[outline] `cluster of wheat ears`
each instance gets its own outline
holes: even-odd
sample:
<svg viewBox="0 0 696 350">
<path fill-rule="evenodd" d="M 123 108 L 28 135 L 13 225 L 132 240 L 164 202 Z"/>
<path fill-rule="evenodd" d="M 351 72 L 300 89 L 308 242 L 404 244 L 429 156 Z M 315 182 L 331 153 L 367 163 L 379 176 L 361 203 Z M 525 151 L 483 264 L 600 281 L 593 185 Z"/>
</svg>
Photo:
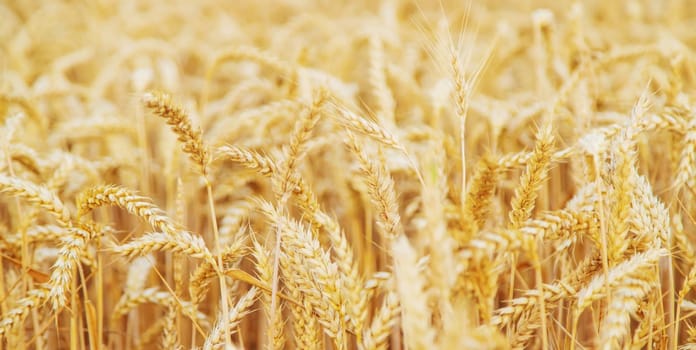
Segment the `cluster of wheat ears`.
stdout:
<svg viewBox="0 0 696 350">
<path fill-rule="evenodd" d="M 239 1 L 21 1 L 0 1 L 0 349 L 145 349 L 149 348 L 256 349 L 689 349 L 696 348 L 696 249 L 691 236 L 696 230 L 696 67 L 695 2 L 687 0 L 565 1 Z"/>
</svg>

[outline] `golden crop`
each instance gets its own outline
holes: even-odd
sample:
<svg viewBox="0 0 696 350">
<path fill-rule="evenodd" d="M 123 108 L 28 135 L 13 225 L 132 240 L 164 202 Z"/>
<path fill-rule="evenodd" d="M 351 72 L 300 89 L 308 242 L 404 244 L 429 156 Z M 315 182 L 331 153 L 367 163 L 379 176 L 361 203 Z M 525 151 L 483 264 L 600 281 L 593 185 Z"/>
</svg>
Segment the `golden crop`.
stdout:
<svg viewBox="0 0 696 350">
<path fill-rule="evenodd" d="M 686 0 L 564 1 L 266 0 L 244 1 L 133 0 L 61 1 L 0 1 L 0 349 L 7 349 L 451 349 L 696 349 L 696 295 L 696 251 L 691 238 L 696 229 L 696 77 L 696 3 Z"/>
</svg>

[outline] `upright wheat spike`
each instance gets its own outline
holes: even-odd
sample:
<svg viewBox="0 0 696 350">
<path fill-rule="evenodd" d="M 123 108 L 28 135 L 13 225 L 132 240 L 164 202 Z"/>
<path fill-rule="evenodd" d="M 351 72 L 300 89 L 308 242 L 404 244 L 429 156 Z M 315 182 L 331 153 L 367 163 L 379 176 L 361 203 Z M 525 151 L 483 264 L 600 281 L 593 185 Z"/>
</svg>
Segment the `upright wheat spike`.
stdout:
<svg viewBox="0 0 696 350">
<path fill-rule="evenodd" d="M 409 348 L 416 349 L 427 349 L 434 344 L 435 338 L 435 332 L 430 323 L 431 317 L 431 313 L 426 304 L 427 299 L 425 295 L 425 281 L 417 266 L 417 256 L 415 251 L 405 236 L 399 236 L 394 242 L 392 246 L 395 262 L 395 269 L 398 294 L 402 310 L 402 321 L 404 332 L 404 339 Z"/>
</svg>

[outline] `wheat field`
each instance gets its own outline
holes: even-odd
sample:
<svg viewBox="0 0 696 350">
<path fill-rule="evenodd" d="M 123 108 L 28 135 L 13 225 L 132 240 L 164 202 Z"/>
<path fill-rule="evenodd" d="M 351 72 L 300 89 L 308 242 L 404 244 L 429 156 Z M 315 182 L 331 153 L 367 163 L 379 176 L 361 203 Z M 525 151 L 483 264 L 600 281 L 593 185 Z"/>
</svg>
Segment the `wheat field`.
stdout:
<svg viewBox="0 0 696 350">
<path fill-rule="evenodd" d="M 696 3 L 690 0 L 560 1 L 547 0 L 433 1 L 420 0 L 92 1 L 3 0 L 0 9 L 0 349 L 671 349 L 696 349 L 696 169 Z"/>
</svg>

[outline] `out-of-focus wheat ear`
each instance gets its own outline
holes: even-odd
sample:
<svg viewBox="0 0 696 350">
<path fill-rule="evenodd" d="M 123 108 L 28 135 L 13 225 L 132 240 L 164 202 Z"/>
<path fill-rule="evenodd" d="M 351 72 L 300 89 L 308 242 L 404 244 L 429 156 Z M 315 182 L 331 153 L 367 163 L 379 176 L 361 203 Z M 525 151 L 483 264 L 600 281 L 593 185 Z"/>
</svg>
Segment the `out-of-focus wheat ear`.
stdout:
<svg viewBox="0 0 696 350">
<path fill-rule="evenodd" d="M 26 239 L 28 243 L 45 242 L 56 241 L 63 237 L 69 229 L 68 228 L 55 225 L 39 225 L 37 226 L 33 226 L 26 229 Z M 20 249 L 22 242 L 22 234 L 15 234 L 10 236 L 5 237 L 3 244 Z"/>
<path fill-rule="evenodd" d="M 677 175 L 673 185 L 678 189 L 685 185 L 689 186 L 692 190 L 696 190 L 693 186 L 696 184 L 696 158 L 696 115 L 692 115 L 687 125 L 686 134 L 684 138 L 679 164 L 677 170 Z"/>
<path fill-rule="evenodd" d="M 32 148 L 18 142 L 14 142 L 7 146 L 7 152 L 9 152 L 9 158 L 13 161 L 21 164 L 30 171 L 38 175 L 45 174 L 47 165 L 45 160 L 41 158 L 37 152 Z M 4 165 L 0 165 L 0 170 L 2 170 Z"/>
<path fill-rule="evenodd" d="M 377 222 L 382 231 L 387 242 L 391 242 L 398 236 L 403 234 L 403 230 L 394 188 L 394 182 L 391 176 L 387 171 L 383 164 L 379 164 L 371 159 L 365 152 L 354 136 L 348 131 L 349 140 L 346 145 L 358 159 L 360 163 L 362 174 L 367 182 L 368 188 L 368 192 L 373 203 L 377 208 L 378 215 Z"/>
<path fill-rule="evenodd" d="M 0 321 L 0 341 L 4 337 L 8 337 L 12 330 L 16 327 L 21 325 L 32 310 L 34 310 L 46 302 L 49 298 L 49 290 L 45 287 L 40 287 L 28 291 L 25 297 L 22 298 L 18 301 L 16 306 L 3 315 Z"/>
<path fill-rule="evenodd" d="M 222 218 L 219 231 L 220 235 L 221 245 L 226 246 L 238 241 L 241 235 L 245 235 L 246 233 L 245 222 L 251 210 L 253 205 L 250 200 L 244 200 L 234 203 L 224 211 L 223 218 Z"/>
<path fill-rule="evenodd" d="M 211 260 L 205 260 L 200 264 L 191 275 L 189 279 L 189 291 L 191 298 L 191 302 L 196 305 L 203 301 L 204 298 L 209 289 L 210 279 L 216 276 L 216 266 Z M 241 237 L 225 247 L 222 253 L 222 261 L 226 268 L 235 264 L 242 258 L 245 250 L 245 241 L 244 237 Z"/>
<path fill-rule="evenodd" d="M 264 176 L 269 177 L 275 172 L 277 171 L 277 167 L 273 160 L 268 157 L 242 147 L 228 145 L 226 146 L 222 146 L 218 148 L 216 158 L 224 158 L 239 164 L 249 169 L 255 170 L 260 174 Z"/>
<path fill-rule="evenodd" d="M 131 310 L 145 303 L 150 303 L 166 307 L 170 302 L 174 302 L 180 310 L 182 314 L 189 318 L 200 331 L 202 331 L 201 327 L 208 329 L 210 326 L 207 315 L 199 312 L 195 306 L 189 302 L 184 300 L 173 298 L 171 294 L 160 290 L 156 287 L 151 287 L 133 294 L 123 294 L 121 298 L 112 310 L 111 319 L 113 325 L 121 317 L 125 315 Z"/>
<path fill-rule="evenodd" d="M 0 129 L 0 139 L 3 143 L 3 148 L 7 147 L 10 143 L 14 142 L 14 137 L 16 132 L 20 127 L 25 117 L 24 113 L 13 113 L 6 117 L 3 125 Z"/>
<path fill-rule="evenodd" d="M 207 173 L 207 166 L 209 162 L 209 155 L 207 146 L 203 143 L 201 129 L 194 129 L 189 115 L 179 106 L 173 103 L 169 95 L 161 92 L 150 92 L 143 95 L 142 100 L 143 104 L 158 116 L 164 118 L 178 136 L 178 140 L 182 143 L 182 150 L 189 155 L 193 162 L 197 164 L 201 173 L 205 176 Z"/>
<path fill-rule="evenodd" d="M 170 234 L 161 232 L 149 233 L 132 241 L 112 248 L 112 252 L 129 257 L 142 256 L 155 251 L 168 251 L 174 253 L 182 254 L 189 257 L 202 259 L 206 262 L 216 266 L 216 262 L 215 258 L 206 246 L 204 241 L 200 236 L 196 236 L 186 231 L 181 231 L 175 234 Z"/>
<path fill-rule="evenodd" d="M 392 245 L 392 254 L 394 258 L 396 283 L 402 311 L 402 326 L 405 343 L 410 349 L 429 349 L 435 341 L 435 330 L 432 326 L 431 321 L 432 314 L 427 304 L 428 299 L 425 292 L 425 281 L 422 274 L 419 270 L 417 253 L 405 236 L 401 235 L 395 239 Z"/>
<path fill-rule="evenodd" d="M 362 337 L 362 342 L 357 345 L 360 350 L 381 350 L 387 348 L 389 337 L 393 327 L 398 323 L 400 310 L 400 305 L 397 293 L 390 291 L 385 296 L 382 305 L 373 318 L 370 328 L 364 331 Z"/>
<path fill-rule="evenodd" d="M 68 182 L 70 176 L 74 169 L 75 169 L 76 165 L 71 157 L 65 157 L 65 160 L 54 170 L 52 175 L 48 179 L 44 185 L 52 191 L 60 193 L 61 188 Z"/>
<path fill-rule="evenodd" d="M 675 253 L 681 256 L 687 261 L 696 261 L 696 252 L 685 231 L 682 216 L 679 212 L 672 217 L 671 222 L 673 226 L 672 228 L 673 236 L 672 234 L 673 244 L 676 248 Z"/>
<path fill-rule="evenodd" d="M 207 103 L 210 92 L 210 82 L 218 66 L 227 61 L 233 61 L 246 60 L 251 61 L 275 71 L 284 80 L 289 82 L 289 87 L 288 95 L 292 97 L 297 93 L 296 85 L 298 81 L 298 70 L 292 65 L 274 56 L 269 52 L 265 52 L 253 47 L 245 46 L 226 50 L 219 53 L 214 57 L 206 72 L 206 83 L 203 92 L 203 104 Z"/>
<path fill-rule="evenodd" d="M 289 145 L 284 149 L 283 158 L 280 163 L 279 171 L 274 173 L 273 180 L 274 187 L 278 198 L 288 198 L 297 181 L 291 178 L 295 176 L 297 166 L 302 157 L 305 150 L 305 145 L 321 116 L 321 109 L 328 96 L 328 92 L 324 89 L 320 89 L 315 92 L 314 99 L 305 113 L 296 124 L 294 131 L 291 137 Z"/>
<path fill-rule="evenodd" d="M 67 227 L 71 226 L 71 219 L 69 211 L 55 193 L 52 192 L 47 188 L 19 178 L 0 174 L 0 192 L 6 193 L 10 195 L 19 197 L 49 212 L 55 217 L 57 222 L 63 227 Z"/>
<path fill-rule="evenodd" d="M 139 350 L 150 349 L 148 346 L 155 342 L 157 338 L 161 335 L 164 328 L 164 319 L 160 318 L 146 329 L 139 334 L 139 338 L 135 345 L 135 349 Z"/>
<path fill-rule="evenodd" d="M 180 226 L 168 217 L 165 211 L 153 204 L 151 199 L 145 196 L 141 196 L 130 190 L 123 187 L 110 185 L 101 185 L 89 189 L 79 194 L 76 199 L 78 211 L 78 218 L 83 216 L 95 208 L 108 205 L 115 205 L 147 221 L 154 228 L 169 234 L 174 234 L 182 230 Z"/>
<path fill-rule="evenodd" d="M 371 90 L 370 92 L 374 101 L 376 115 L 380 120 L 384 120 L 388 123 L 392 124 L 396 121 L 394 117 L 395 111 L 396 103 L 387 82 L 386 71 L 386 62 L 383 41 L 378 37 L 372 36 L 368 38 L 368 55 L 370 64 L 368 74 L 368 79 Z"/>
<path fill-rule="evenodd" d="M 211 350 L 217 347 L 220 343 L 224 343 L 222 339 L 226 332 L 222 328 L 226 324 L 230 328 L 230 332 L 234 331 L 242 320 L 242 319 L 253 311 L 251 307 L 257 299 L 258 293 L 257 287 L 253 287 L 239 299 L 235 305 L 229 312 L 229 314 L 225 315 L 221 312 L 219 312 L 217 320 L 213 328 L 206 339 L 203 348 L 205 350 Z M 227 317 L 227 322 L 223 322 L 223 317 Z"/>
<path fill-rule="evenodd" d="M 537 60 L 537 64 L 535 64 L 536 72 L 537 92 L 544 96 L 548 96 L 552 88 L 552 82 L 549 75 L 552 71 L 550 65 L 554 54 L 552 38 L 552 33 L 554 18 L 553 12 L 547 9 L 538 9 L 532 13 L 533 30 L 535 47 L 535 57 Z"/>
<path fill-rule="evenodd" d="M 375 122 L 371 121 L 360 116 L 346 107 L 344 107 L 333 101 L 329 102 L 329 103 L 337 114 L 335 117 L 339 124 L 352 131 L 365 135 L 378 142 L 398 150 L 405 152 L 406 150 L 394 135 Z"/>
<path fill-rule="evenodd" d="M 134 294 L 143 290 L 150 273 L 154 267 L 154 261 L 152 256 L 142 256 L 132 260 L 128 268 L 124 290 L 124 294 Z"/>
</svg>

